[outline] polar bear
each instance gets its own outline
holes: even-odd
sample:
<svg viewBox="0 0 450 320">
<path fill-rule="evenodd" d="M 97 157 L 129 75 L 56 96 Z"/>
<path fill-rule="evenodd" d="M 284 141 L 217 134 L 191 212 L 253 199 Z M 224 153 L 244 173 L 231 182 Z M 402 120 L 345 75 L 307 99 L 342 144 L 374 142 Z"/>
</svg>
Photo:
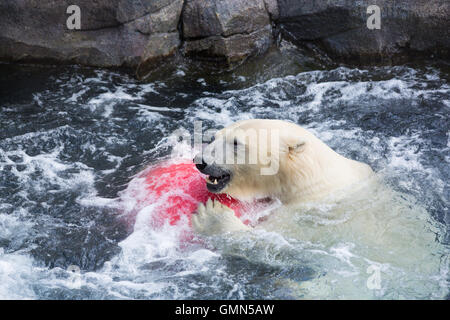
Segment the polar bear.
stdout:
<svg viewBox="0 0 450 320">
<path fill-rule="evenodd" d="M 401 292 L 421 298 L 443 297 L 449 289 L 445 286 L 448 266 L 448 248 L 443 248 L 435 238 L 440 232 L 435 224 L 429 222 L 429 214 L 419 205 L 415 205 L 413 200 L 386 187 L 368 165 L 339 155 L 310 132 L 293 123 L 279 120 L 252 119 L 238 122 L 217 132 L 215 138 L 195 160 L 198 170 L 207 176 L 206 182 L 209 192 L 224 193 L 241 200 L 264 198 L 277 199 L 282 204 L 254 228 L 247 226 L 236 217 L 231 209 L 216 201 L 207 200 L 206 205 L 200 204 L 192 219 L 193 230 L 199 235 L 212 236 L 228 235 L 222 244 L 235 240 L 235 246 L 224 250 L 236 252 L 235 248 L 244 252 L 245 237 L 256 237 L 258 241 L 265 241 L 252 234 L 258 229 L 277 233 L 288 239 L 296 239 L 314 247 L 310 252 L 336 256 L 352 268 L 351 272 L 327 269 L 321 281 L 303 282 L 299 287 L 301 297 L 316 298 L 374 298 L 369 283 L 360 283 L 364 277 L 356 278 L 352 274 L 364 274 L 376 268 L 384 270 L 383 283 L 393 288 L 392 298 L 402 298 Z M 257 256 L 253 243 L 241 256 Z"/>
<path fill-rule="evenodd" d="M 195 161 L 200 172 L 208 175 L 207 182 L 208 190 L 215 193 L 224 193 L 241 200 L 251 200 L 257 198 L 277 198 L 286 206 L 291 206 L 301 202 L 316 201 L 338 191 L 359 183 L 373 175 L 372 169 L 366 164 L 346 158 L 338 154 L 307 130 L 293 123 L 280 120 L 254 119 L 238 122 L 217 132 L 214 141 L 209 146 L 210 150 L 216 153 L 223 150 L 220 157 L 209 157 L 211 161 L 205 161 L 204 157 L 196 157 Z M 197 232 L 210 235 L 214 233 L 246 229 L 239 219 L 233 218 L 232 210 L 216 202 L 209 201 L 206 205 L 200 204 L 197 215 L 193 217 L 193 226 Z M 228 149 L 233 153 L 230 161 L 226 161 L 225 156 Z M 241 157 L 243 161 L 236 159 L 239 147 L 242 152 Z M 263 175 L 263 169 L 276 168 L 276 169 Z M 255 161 L 251 162 L 250 157 L 253 150 Z M 214 217 L 213 212 L 221 219 Z M 263 162 L 261 158 L 267 158 Z"/>
</svg>

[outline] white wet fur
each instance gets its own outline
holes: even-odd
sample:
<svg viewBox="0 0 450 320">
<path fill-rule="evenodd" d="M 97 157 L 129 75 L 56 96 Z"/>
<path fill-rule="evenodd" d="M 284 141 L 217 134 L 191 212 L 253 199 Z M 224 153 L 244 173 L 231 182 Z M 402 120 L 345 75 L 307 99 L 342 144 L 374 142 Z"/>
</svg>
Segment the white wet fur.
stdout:
<svg viewBox="0 0 450 320">
<path fill-rule="evenodd" d="M 319 246 L 317 250 L 333 254 L 337 259 L 348 263 L 351 273 L 336 272 L 328 266 L 322 275 L 310 281 L 300 282 L 286 281 L 297 298 L 374 298 L 388 287 L 403 288 L 390 298 L 403 299 L 402 292 L 414 292 L 416 296 L 430 297 L 430 291 L 435 298 L 445 297 L 447 284 L 429 280 L 448 270 L 448 260 L 443 249 L 435 239 L 438 231 L 432 223 L 426 210 L 408 196 L 394 191 L 387 187 L 379 176 L 375 175 L 367 165 L 340 156 L 304 129 L 292 130 L 293 124 L 280 121 L 250 120 L 235 124 L 259 127 L 264 125 L 289 126 L 289 133 L 306 140 L 304 151 L 309 153 L 303 156 L 280 154 L 280 161 L 291 161 L 294 157 L 294 163 L 280 164 L 280 173 L 262 178 L 263 184 L 252 182 L 250 186 L 240 181 L 256 181 L 259 176 L 248 176 L 257 172 L 251 168 L 244 170 L 236 165 L 227 165 L 227 170 L 232 170 L 234 175 L 244 175 L 238 179 L 234 178 L 225 191 L 239 198 L 239 192 L 244 193 L 246 200 L 252 193 L 258 196 L 274 196 L 281 199 L 283 206 L 277 209 L 263 222 L 255 228 L 278 233 L 287 239 L 293 239 Z M 232 210 L 216 202 L 208 201 L 205 207 L 200 203 L 197 216 L 193 218 L 193 229 L 200 234 L 210 236 L 229 232 L 228 238 L 242 239 L 242 231 L 252 231 L 232 214 Z M 362 277 L 354 277 L 367 272 L 367 283 L 361 283 Z M 247 232 L 247 237 L 253 237 L 252 232 Z M 284 136 L 284 143 L 291 140 Z M 221 249 L 227 251 L 226 244 Z M 371 280 L 376 276 L 375 283 Z"/>
</svg>

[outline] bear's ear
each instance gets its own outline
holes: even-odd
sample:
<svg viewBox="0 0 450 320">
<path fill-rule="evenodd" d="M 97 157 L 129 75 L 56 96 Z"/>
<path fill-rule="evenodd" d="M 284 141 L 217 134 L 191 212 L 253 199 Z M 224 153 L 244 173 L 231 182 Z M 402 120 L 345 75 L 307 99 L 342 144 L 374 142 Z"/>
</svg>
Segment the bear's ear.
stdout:
<svg viewBox="0 0 450 320">
<path fill-rule="evenodd" d="M 288 149 L 289 153 L 294 154 L 302 152 L 304 149 L 306 142 L 304 139 L 290 139 L 290 141 L 288 141 Z"/>
</svg>

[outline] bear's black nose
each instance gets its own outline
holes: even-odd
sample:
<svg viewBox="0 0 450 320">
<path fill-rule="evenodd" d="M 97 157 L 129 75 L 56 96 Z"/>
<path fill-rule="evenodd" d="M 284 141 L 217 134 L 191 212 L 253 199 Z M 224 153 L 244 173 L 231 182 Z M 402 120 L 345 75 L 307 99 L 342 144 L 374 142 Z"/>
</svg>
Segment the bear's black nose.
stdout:
<svg viewBox="0 0 450 320">
<path fill-rule="evenodd" d="M 202 159 L 201 155 L 197 155 L 194 159 L 194 163 L 196 163 L 196 165 L 197 169 L 201 172 L 206 168 L 207 164 L 208 163 L 204 162 L 203 157 Z"/>
</svg>

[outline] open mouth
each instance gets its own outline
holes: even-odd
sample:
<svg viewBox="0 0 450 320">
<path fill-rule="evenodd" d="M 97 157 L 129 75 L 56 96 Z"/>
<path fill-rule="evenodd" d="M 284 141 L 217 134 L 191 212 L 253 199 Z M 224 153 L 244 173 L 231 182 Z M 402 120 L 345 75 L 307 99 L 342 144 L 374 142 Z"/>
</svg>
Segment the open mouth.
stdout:
<svg viewBox="0 0 450 320">
<path fill-rule="evenodd" d="M 215 193 L 220 191 L 225 188 L 225 187 L 231 179 L 231 175 L 227 173 L 224 174 L 220 176 L 216 176 L 210 175 L 206 177 L 207 187 L 208 191 Z"/>
</svg>

